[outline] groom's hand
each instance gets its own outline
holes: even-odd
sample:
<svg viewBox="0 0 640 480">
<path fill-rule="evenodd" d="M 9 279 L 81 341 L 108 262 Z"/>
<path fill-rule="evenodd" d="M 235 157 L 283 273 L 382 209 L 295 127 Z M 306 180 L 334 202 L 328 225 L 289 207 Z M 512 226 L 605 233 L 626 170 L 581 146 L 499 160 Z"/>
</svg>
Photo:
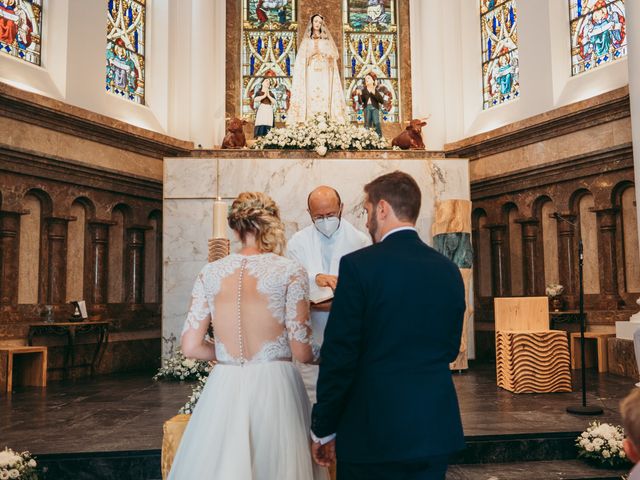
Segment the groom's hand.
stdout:
<svg viewBox="0 0 640 480">
<path fill-rule="evenodd" d="M 319 465 L 323 467 L 329 467 L 336 462 L 335 443 L 335 439 L 323 445 L 319 442 L 312 442 L 312 455 L 315 462 Z"/>
</svg>

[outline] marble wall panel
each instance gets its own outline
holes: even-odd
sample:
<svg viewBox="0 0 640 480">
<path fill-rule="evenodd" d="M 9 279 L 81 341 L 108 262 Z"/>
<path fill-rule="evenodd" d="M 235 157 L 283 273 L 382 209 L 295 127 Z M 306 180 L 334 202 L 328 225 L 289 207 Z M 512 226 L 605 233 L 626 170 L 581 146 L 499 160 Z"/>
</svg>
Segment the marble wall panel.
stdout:
<svg viewBox="0 0 640 480">
<path fill-rule="evenodd" d="M 113 170 L 158 180 L 162 178 L 162 160 L 101 144 L 72 135 L 0 116 L 0 128 L 4 133 L 3 142 L 7 147 L 39 152 L 43 154 L 68 159 L 106 169 Z"/>
<path fill-rule="evenodd" d="M 71 213 L 77 220 L 68 222 L 67 250 L 70 254 L 67 257 L 66 284 L 66 302 L 82 299 L 84 298 L 83 292 L 84 270 L 85 237 L 86 217 L 84 207 L 78 203 L 74 203 L 71 208 Z"/>
<path fill-rule="evenodd" d="M 23 304 L 31 304 L 38 303 L 39 258 L 40 245 L 41 217 L 42 210 L 40 201 L 34 195 L 26 195 L 24 201 L 25 210 L 29 212 L 21 217 L 20 228 L 19 270 L 20 272 L 18 286 L 18 303 Z"/>
<path fill-rule="evenodd" d="M 557 137 L 481 158 L 470 162 L 470 172 L 472 181 L 498 176 L 526 168 L 549 163 L 577 155 L 631 142 L 630 118 L 625 118 Z"/>
<path fill-rule="evenodd" d="M 306 201 L 309 192 L 318 185 L 327 184 L 339 190 L 345 205 L 344 216 L 364 232 L 366 220 L 362 207 L 364 185 L 377 176 L 396 170 L 402 170 L 412 175 L 421 187 L 423 197 L 421 213 L 417 225 L 421 238 L 431 245 L 431 228 L 435 215 L 435 203 L 441 200 L 470 199 L 467 161 L 462 159 L 416 160 L 353 159 L 349 160 L 311 158 L 261 159 L 241 159 L 223 158 L 219 160 L 220 183 L 220 195 L 229 202 L 242 191 L 262 191 L 272 196 L 280 206 L 287 236 L 310 224 Z M 195 277 L 207 258 L 207 239 L 212 235 L 212 202 L 216 195 L 215 184 L 211 176 L 216 169 L 215 159 L 209 158 L 196 159 L 166 158 L 165 163 L 165 195 L 163 219 L 163 249 L 164 269 L 163 292 L 163 337 L 173 334 L 179 336 L 187 310 L 190 293 Z"/>
<path fill-rule="evenodd" d="M 211 237 L 213 229 L 213 198 L 204 199 L 165 199 L 163 217 L 174 219 L 170 222 L 164 222 L 164 232 L 163 245 L 165 262 L 180 262 L 207 259 L 207 240 Z"/>
</svg>

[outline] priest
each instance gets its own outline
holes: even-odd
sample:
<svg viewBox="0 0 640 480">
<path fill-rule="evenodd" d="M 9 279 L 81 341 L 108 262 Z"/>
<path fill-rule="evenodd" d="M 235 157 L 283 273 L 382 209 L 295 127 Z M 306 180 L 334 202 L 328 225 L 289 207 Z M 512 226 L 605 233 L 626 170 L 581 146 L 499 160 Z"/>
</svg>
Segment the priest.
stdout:
<svg viewBox="0 0 640 480">
<path fill-rule="evenodd" d="M 339 194 L 334 188 L 327 186 L 319 186 L 309 194 L 307 202 L 312 224 L 294 234 L 289 241 L 287 247 L 287 256 L 299 262 L 307 271 L 309 276 L 311 309 L 311 320 L 314 346 L 320 347 L 323 339 L 323 333 L 328 317 L 333 293 L 338 281 L 337 275 L 341 257 L 347 254 L 371 244 L 370 238 L 342 217 L 343 205 Z M 315 388 L 319 367 L 308 365 L 299 365 L 300 370 L 311 402 L 315 403 Z"/>
</svg>

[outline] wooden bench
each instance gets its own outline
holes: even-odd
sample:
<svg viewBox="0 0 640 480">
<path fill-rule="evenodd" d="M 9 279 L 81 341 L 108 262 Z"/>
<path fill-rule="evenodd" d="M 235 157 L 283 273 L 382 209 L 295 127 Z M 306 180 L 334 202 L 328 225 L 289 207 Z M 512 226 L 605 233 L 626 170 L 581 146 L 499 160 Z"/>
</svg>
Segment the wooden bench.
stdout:
<svg viewBox="0 0 640 480">
<path fill-rule="evenodd" d="M 6 347 L 0 347 L 0 392 L 11 392 L 14 386 L 20 385 L 46 387 L 47 363 L 47 347 L 43 346 L 10 346 Z"/>
<path fill-rule="evenodd" d="M 608 371 L 607 342 L 608 338 L 612 337 L 616 334 L 611 333 L 593 332 L 585 332 L 585 368 L 589 368 L 594 367 L 597 361 L 598 372 L 603 373 Z M 581 353 L 580 332 L 575 332 L 571 334 L 570 346 L 571 354 L 571 369 L 581 369 Z M 593 341 L 595 339 L 595 346 Z"/>
</svg>

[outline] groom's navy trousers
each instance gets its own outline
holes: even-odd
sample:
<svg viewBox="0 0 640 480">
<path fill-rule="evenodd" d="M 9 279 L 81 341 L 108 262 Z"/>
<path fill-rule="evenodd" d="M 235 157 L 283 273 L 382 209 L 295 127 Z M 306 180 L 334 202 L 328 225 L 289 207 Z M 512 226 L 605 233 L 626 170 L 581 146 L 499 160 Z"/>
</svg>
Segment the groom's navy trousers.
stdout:
<svg viewBox="0 0 640 480">
<path fill-rule="evenodd" d="M 336 433 L 339 480 L 384 478 L 391 480 L 444 478 L 447 455 L 465 448 L 457 398 L 449 368 L 459 351 L 465 306 L 464 286 L 458 266 L 422 242 L 414 230 L 402 230 L 391 234 L 382 242 L 344 256 L 341 260 L 338 283 L 322 346 L 316 405 L 313 409 L 312 432 L 320 438 Z M 379 476 L 371 476 L 377 469 Z"/>
</svg>

